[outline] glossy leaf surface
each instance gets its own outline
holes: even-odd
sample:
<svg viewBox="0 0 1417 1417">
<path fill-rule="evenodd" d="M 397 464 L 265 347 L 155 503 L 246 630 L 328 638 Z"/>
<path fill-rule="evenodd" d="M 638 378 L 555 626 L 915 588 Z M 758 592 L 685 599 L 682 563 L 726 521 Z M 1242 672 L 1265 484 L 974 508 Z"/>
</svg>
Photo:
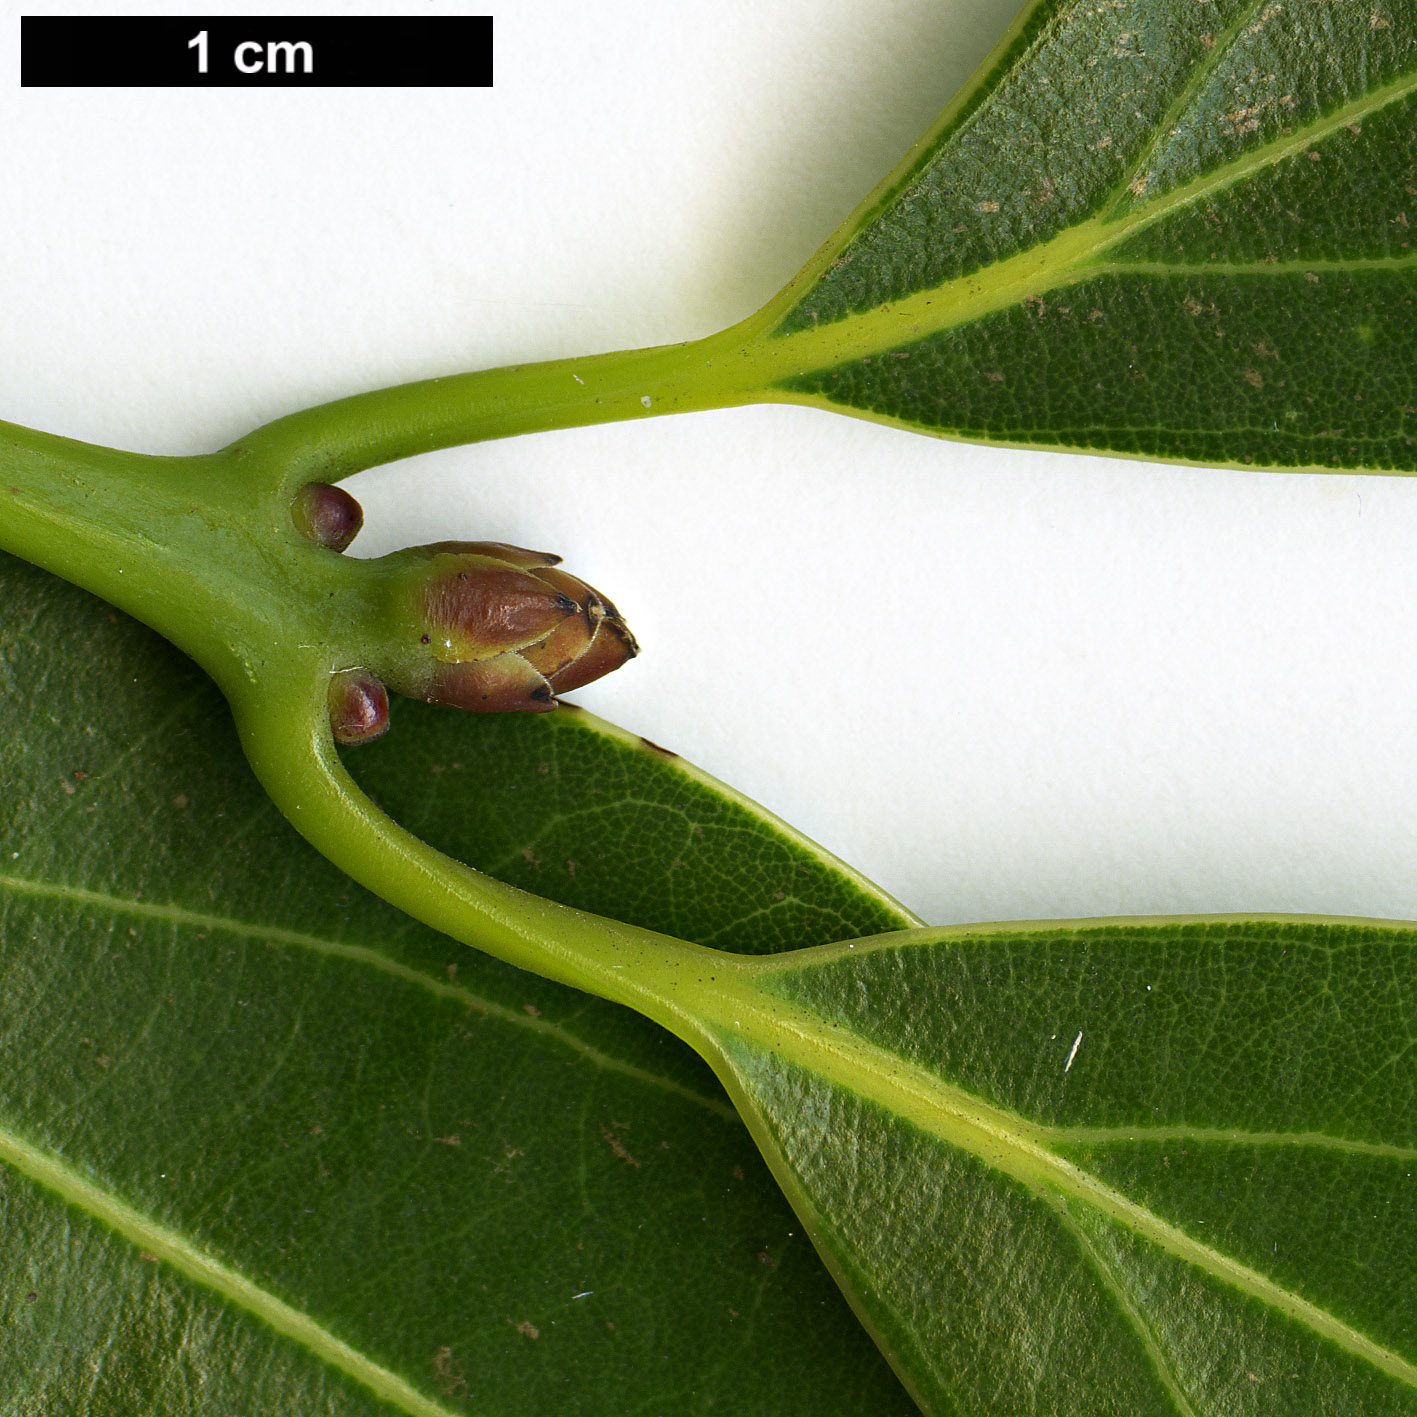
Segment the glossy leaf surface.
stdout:
<svg viewBox="0 0 1417 1417">
<path fill-rule="evenodd" d="M 348 882 L 295 837 L 250 778 L 216 689 L 156 637 L 87 595 L 8 558 L 0 559 L 0 847 L 0 1411 L 96 1414 L 411 1413 L 839 1412 L 906 1413 L 912 1405 L 835 1290 L 710 1074 L 676 1041 L 627 1012 L 500 965 L 418 926 Z M 736 949 L 772 949 L 906 923 L 909 917 L 791 834 L 673 758 L 578 714 L 487 721 L 401 704 L 390 737 L 350 756 L 370 791 L 421 833 L 538 892 Z"/>
<path fill-rule="evenodd" d="M 1085 923 L 918 931 L 756 963 L 750 970 L 761 1006 L 737 1009 L 747 1028 L 718 1027 L 730 1084 L 779 1175 L 855 1301 L 929 1413 L 1058 1417 L 1237 1417 L 1241 1414 L 1417 1414 L 1417 1060 L 1417 933 L 1408 925 L 1292 919 Z"/>
<path fill-rule="evenodd" d="M 860 210 L 778 301 L 774 359 L 794 371 L 774 382 L 780 395 L 963 438 L 1212 463 L 1414 471 L 1417 460 L 1417 10 L 1409 3 L 1364 5 L 1313 0 L 1154 0 L 1041 0 L 1027 8 L 998 49 L 897 174 Z"/>
</svg>

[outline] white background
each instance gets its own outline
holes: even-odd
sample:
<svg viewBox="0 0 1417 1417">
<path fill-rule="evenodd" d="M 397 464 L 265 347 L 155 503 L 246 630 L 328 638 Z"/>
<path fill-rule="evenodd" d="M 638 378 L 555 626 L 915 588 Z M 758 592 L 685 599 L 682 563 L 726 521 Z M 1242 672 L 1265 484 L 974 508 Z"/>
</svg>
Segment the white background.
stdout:
<svg viewBox="0 0 1417 1417">
<path fill-rule="evenodd" d="M 356 480 L 369 517 L 360 553 L 447 536 L 497 538 L 554 550 L 620 603 L 645 646 L 642 659 L 576 699 L 692 758 L 795 823 L 933 921 L 1192 911 L 1294 911 L 1417 917 L 1417 481 L 1240 473 L 958 446 L 814 410 L 762 407 L 523 438 L 430 456 Z M 17 6 L 0 26 L 0 416 L 81 438 L 163 453 L 202 452 L 298 406 L 384 384 L 470 368 L 693 338 L 742 318 L 785 282 L 932 119 L 1012 17 L 1013 0 L 683 0 L 673 4 L 514 0 L 496 6 L 496 86 L 489 90 L 20 90 Z M 479 6 L 338 6 L 344 13 L 475 13 Z M 262 0 L 223 13 L 324 13 L 336 7 Z M 26 12 L 119 13 L 122 7 L 30 2 Z"/>
</svg>

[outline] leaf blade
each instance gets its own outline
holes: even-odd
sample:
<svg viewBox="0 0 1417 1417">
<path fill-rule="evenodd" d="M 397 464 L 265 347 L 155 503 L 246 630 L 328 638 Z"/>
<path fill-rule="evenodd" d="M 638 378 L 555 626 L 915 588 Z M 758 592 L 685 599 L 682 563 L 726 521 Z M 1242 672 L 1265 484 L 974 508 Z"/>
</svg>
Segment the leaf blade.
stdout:
<svg viewBox="0 0 1417 1417">
<path fill-rule="evenodd" d="M 924 931 L 759 963 L 752 976 L 767 998 L 747 1030 L 719 1030 L 733 1092 L 758 1115 L 754 1131 L 868 1323 L 930 1412 L 1292 1412 L 1417 1410 L 1417 1310 L 1407 1281 L 1417 1233 L 1417 1136 L 1414 1131 L 1412 928 L 1395 924 L 1292 920 L 1136 921 Z M 1339 1198 L 1362 1202 L 1362 1225 Z"/>
<path fill-rule="evenodd" d="M 1318 7 L 1252 1 L 1225 7 L 1223 30 L 1209 8 L 1157 5 L 1110 8 L 1061 3 L 1034 5 L 907 167 L 872 197 L 762 319 L 776 332 L 754 352 L 770 395 L 970 440 L 1232 465 L 1411 471 L 1417 464 L 1416 262 L 1409 239 L 1412 178 L 1407 157 L 1417 139 L 1417 22 L 1406 11 L 1318 15 Z M 1337 360 L 1318 356 L 1343 331 Z M 1202 332 L 1194 317 L 1214 311 Z"/>
<path fill-rule="evenodd" d="M 0 668 L 7 733 L 0 755 L 0 1059 L 0 1128 L 59 1189 L 0 1164 L 0 1211 L 9 1243 L 0 1254 L 0 1384 L 13 1400 L 98 1414 L 272 1409 L 365 1414 L 406 1409 L 297 1339 L 303 1323 L 353 1350 L 365 1379 L 382 1369 L 424 1401 L 457 1413 L 564 1409 L 568 1377 L 584 1414 L 677 1403 L 689 1387 L 750 1410 L 834 1410 L 843 1395 L 864 1410 L 904 1413 L 910 1404 L 838 1298 L 705 1068 L 674 1040 L 625 1012 L 497 965 L 422 929 L 363 893 L 295 841 L 251 781 L 215 690 L 180 656 L 91 597 L 4 559 Z M 766 943 L 906 917 L 870 887 L 857 896 L 829 860 L 666 755 L 572 713 L 535 725 L 478 725 L 415 707 L 364 771 L 386 805 L 511 874 L 627 914 L 692 913 L 725 938 L 765 924 Z M 586 813 L 621 847 L 677 818 L 684 848 L 669 891 L 650 873 L 626 880 L 618 851 L 579 850 L 574 875 L 563 866 L 567 841 L 587 844 Z M 163 1263 L 161 1236 L 259 1289 L 247 1307 Z M 156 1231 L 122 1239 L 119 1205 Z M 788 1355 L 774 1364 L 729 1361 L 756 1348 Z"/>
</svg>

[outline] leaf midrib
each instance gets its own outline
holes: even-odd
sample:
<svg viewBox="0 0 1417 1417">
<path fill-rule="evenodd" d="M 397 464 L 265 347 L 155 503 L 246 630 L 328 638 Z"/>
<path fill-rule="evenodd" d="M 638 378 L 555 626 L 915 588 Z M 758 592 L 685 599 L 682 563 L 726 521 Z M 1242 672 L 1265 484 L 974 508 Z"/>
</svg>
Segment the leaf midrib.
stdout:
<svg viewBox="0 0 1417 1417">
<path fill-rule="evenodd" d="M 283 1301 L 232 1268 L 202 1251 L 184 1236 L 161 1225 L 80 1174 L 57 1157 L 38 1148 L 0 1126 L 0 1162 L 104 1225 L 139 1251 L 151 1255 L 309 1351 L 316 1359 L 343 1373 L 411 1417 L 455 1417 L 451 1410 L 423 1395 L 396 1374 L 350 1346 L 310 1316 Z"/>
<path fill-rule="evenodd" d="M 227 933 L 243 939 L 287 945 L 372 969 L 445 999 L 456 1001 L 474 1012 L 569 1049 L 602 1071 L 616 1073 L 686 1100 L 724 1120 L 738 1123 L 738 1115 L 730 1105 L 593 1047 L 561 1025 L 518 1011 L 476 993 L 462 984 L 445 981 L 397 961 L 372 948 L 278 927 L 270 927 L 174 905 L 138 900 L 63 883 L 40 881 L 0 873 L 0 896 L 6 892 L 202 931 Z"/>
<path fill-rule="evenodd" d="M 1188 1234 L 1052 1150 L 1052 1144 L 1067 1139 L 983 1100 L 798 1005 L 763 991 L 747 970 L 718 973 L 719 987 L 699 994 L 700 1020 L 713 1033 L 752 1045 L 883 1108 L 937 1139 L 973 1154 L 990 1167 L 1015 1179 L 1050 1205 L 1060 1193 L 1085 1202 L 1164 1251 L 1277 1310 L 1407 1386 L 1417 1388 L 1417 1365 L 1371 1339 L 1328 1311 Z M 737 1086 L 752 1105 L 752 1092 L 738 1079 Z"/>
<path fill-rule="evenodd" d="M 1102 260 L 1118 244 L 1177 209 L 1227 189 L 1256 172 L 1303 151 L 1417 90 L 1416 70 L 1380 86 L 1300 128 L 1296 128 L 1118 216 L 1094 216 L 1071 226 L 1047 241 L 965 275 L 873 309 L 809 329 L 771 336 L 741 351 L 736 368 L 746 387 L 763 387 L 876 355 L 901 352 L 925 339 L 1084 280 L 1130 267 L 1131 263 Z M 1137 268 L 1150 275 L 1168 268 L 1165 262 L 1148 261 Z M 1138 175 L 1134 164 L 1123 180 L 1121 191 Z M 1209 269 L 1189 265 L 1176 268 L 1179 273 Z M 1265 272 L 1271 263 L 1256 261 L 1253 269 Z M 1326 265 L 1321 261 L 1304 266 L 1305 270 Z M 1407 265 L 1403 258 L 1387 264 Z"/>
</svg>

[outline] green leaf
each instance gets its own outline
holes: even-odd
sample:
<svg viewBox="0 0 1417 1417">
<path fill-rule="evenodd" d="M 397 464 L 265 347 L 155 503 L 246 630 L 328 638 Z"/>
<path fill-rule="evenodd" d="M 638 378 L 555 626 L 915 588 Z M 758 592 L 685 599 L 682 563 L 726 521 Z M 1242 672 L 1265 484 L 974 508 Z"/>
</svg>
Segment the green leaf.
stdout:
<svg viewBox="0 0 1417 1417">
<path fill-rule="evenodd" d="M 1037 0 L 909 158 L 767 311 L 776 328 L 761 360 L 780 396 L 963 438 L 1222 464 L 1411 471 L 1417 468 L 1417 81 L 1417 9 L 1408 3 L 1328 4 L 1297 0 L 1163 0 L 1126 4 Z"/>
<path fill-rule="evenodd" d="M 799 1247 L 794 1221 L 753 1192 L 741 1137 L 700 1070 L 660 1036 L 597 1004 L 466 956 L 368 899 L 296 847 L 238 772 L 218 701 L 143 637 L 93 632 L 94 607 L 13 582 L 2 664 L 17 738 L 7 746 L 0 1173 L 9 1247 L 0 1364 L 26 1407 L 251 1409 L 409 1410 L 900 1410 L 901 1399 Z M 720 988 L 703 990 L 705 1045 L 849 1292 L 920 1400 L 936 1412 L 1413 1411 L 1410 1164 L 1412 994 L 1404 931 L 1329 923 L 1208 926 L 1193 947 L 1182 924 L 917 935 L 755 964 L 724 957 Z M 532 427 L 769 395 L 991 440 L 1280 465 L 1412 468 L 1412 297 L 1403 163 L 1412 149 L 1413 16 L 1350 6 L 1104 4 L 1034 6 L 925 150 L 728 360 L 726 338 L 656 355 L 566 365 L 391 391 L 378 438 L 346 406 L 345 443 L 367 459 Z M 389 743 L 356 762 L 369 789 L 418 832 L 541 892 L 724 947 L 793 946 L 908 923 L 887 902 L 695 775 L 591 724 L 437 726 L 421 759 Z M 354 468 L 296 418 L 284 430 L 328 471 Z M 1135 1016 L 1144 974 L 1151 992 L 1196 1002 L 1155 1020 Z M 1101 1037 L 1119 1064 L 1088 1086 L 1080 1049 Z M 724 380 L 695 389 L 676 361 L 693 357 Z M 728 852 L 697 876 L 700 827 Z M 766 1358 L 741 1361 L 743 1315 Z"/>
<path fill-rule="evenodd" d="M 633 1412 L 904 1413 L 912 1406 L 833 1286 L 710 1074 L 672 1038 L 626 1011 L 512 970 L 418 926 L 353 885 L 296 839 L 250 778 L 217 690 L 177 652 L 102 603 L 10 558 L 0 558 L 0 1001 L 0 1404 L 7 1412 L 212 1414 Z M 777 823 L 667 754 L 578 713 L 481 721 L 404 703 L 389 738 L 350 757 L 367 788 L 413 827 L 477 863 L 551 896 L 736 949 L 770 949 L 911 923 L 900 909 Z"/>
<path fill-rule="evenodd" d="M 858 1307 L 928 1413 L 1054 1417 L 1417 1414 L 1417 1065 L 1417 937 L 1412 926 L 1294 919 L 1110 921 L 918 931 L 753 963 L 734 1007 L 710 1025 L 723 1051 L 723 1071 L 777 1174 Z"/>
<path fill-rule="evenodd" d="M 755 1185 L 751 1150 L 699 1068 L 660 1034 L 616 1010 L 460 951 L 363 895 L 295 842 L 249 783 L 210 685 L 151 636 L 83 594 L 6 560 L 0 674 L 6 709 L 0 979 L 7 1014 L 0 1082 L 0 1199 L 7 1237 L 0 1375 L 27 1406 L 102 1412 L 563 1410 L 569 1384 L 578 1410 L 903 1411 L 901 1395 L 831 1293 L 792 1220 Z M 1417 1412 L 1417 1316 L 1413 1296 L 1417 995 L 1407 927 L 1292 921 L 1127 923 L 916 932 L 722 964 L 716 1058 L 758 1141 L 856 1304 L 928 1411 L 966 1414 Z M 396 736 L 358 756 L 367 788 L 435 839 L 575 903 L 670 927 L 692 918 L 719 945 L 784 944 L 909 923 L 887 902 L 669 757 L 577 715 L 473 722 L 407 707 Z"/>
</svg>

